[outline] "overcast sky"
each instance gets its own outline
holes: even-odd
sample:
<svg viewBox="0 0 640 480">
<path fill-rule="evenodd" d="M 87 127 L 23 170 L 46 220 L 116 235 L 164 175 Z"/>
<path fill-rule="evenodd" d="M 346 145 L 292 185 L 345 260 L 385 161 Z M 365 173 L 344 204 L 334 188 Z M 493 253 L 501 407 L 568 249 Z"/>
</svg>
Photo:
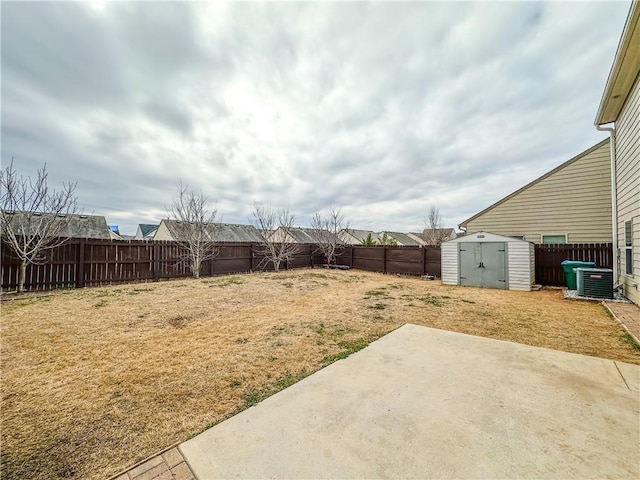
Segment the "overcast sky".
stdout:
<svg viewBox="0 0 640 480">
<path fill-rule="evenodd" d="M 225 223 L 248 223 L 254 202 L 289 205 L 301 225 L 306 225 L 314 211 L 340 205 L 354 228 L 407 231 L 420 229 L 430 204 L 439 208 L 446 225 L 451 227 L 605 138 L 592 125 L 631 2 L 595 3 L 323 3 L 2 3 L 2 165 L 14 157 L 17 170 L 29 176 L 46 161 L 52 185 L 76 181 L 79 204 L 85 213 L 104 215 L 124 233 L 133 235 L 138 223 L 157 223 L 166 213 L 180 179 L 214 199 Z"/>
</svg>

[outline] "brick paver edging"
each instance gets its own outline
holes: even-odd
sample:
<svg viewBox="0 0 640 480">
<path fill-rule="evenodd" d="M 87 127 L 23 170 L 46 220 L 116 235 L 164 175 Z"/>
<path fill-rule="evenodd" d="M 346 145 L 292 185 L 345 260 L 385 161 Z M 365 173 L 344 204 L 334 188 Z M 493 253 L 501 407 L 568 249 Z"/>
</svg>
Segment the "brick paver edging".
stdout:
<svg viewBox="0 0 640 480">
<path fill-rule="evenodd" d="M 178 442 L 141 461 L 109 478 L 109 480 L 195 480 L 195 476 L 182 456 L 177 447 L 182 442 Z"/>
<path fill-rule="evenodd" d="M 634 338 L 636 342 L 640 344 L 640 332 L 638 328 L 640 325 L 640 321 L 636 321 L 631 325 L 626 325 L 625 318 L 621 318 L 616 314 L 615 310 L 618 308 L 626 308 L 619 306 L 620 304 L 603 301 L 602 303 L 614 319 L 618 321 L 625 331 Z M 633 307 L 637 308 L 634 304 Z"/>
</svg>

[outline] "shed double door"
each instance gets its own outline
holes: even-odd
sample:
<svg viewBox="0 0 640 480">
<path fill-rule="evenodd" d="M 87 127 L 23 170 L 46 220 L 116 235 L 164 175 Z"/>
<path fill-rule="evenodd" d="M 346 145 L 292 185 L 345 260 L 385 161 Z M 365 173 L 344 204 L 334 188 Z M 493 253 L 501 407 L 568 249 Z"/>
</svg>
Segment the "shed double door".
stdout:
<svg viewBox="0 0 640 480">
<path fill-rule="evenodd" d="M 467 243 L 459 243 L 460 275 L 460 285 L 467 286 L 476 286 L 488 288 L 502 289 L 506 289 L 506 244 L 503 242 L 469 242 Z"/>
</svg>

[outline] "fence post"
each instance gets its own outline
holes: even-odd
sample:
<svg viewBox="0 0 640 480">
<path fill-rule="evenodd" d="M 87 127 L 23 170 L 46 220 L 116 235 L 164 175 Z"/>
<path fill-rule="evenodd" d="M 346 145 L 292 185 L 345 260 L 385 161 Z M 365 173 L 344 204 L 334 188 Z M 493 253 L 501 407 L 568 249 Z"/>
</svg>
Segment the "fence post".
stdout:
<svg viewBox="0 0 640 480">
<path fill-rule="evenodd" d="M 80 239 L 78 246 L 79 251 L 78 252 L 78 264 L 76 284 L 76 288 L 83 288 L 85 285 L 84 263 L 85 259 L 84 257 L 85 241 L 84 239 Z"/>
<path fill-rule="evenodd" d="M 386 262 L 387 256 L 387 245 L 383 246 L 383 273 L 386 274 L 387 272 L 387 260 Z"/>
<path fill-rule="evenodd" d="M 425 275 L 428 273 L 427 270 L 426 263 L 427 265 L 427 248 L 426 246 L 422 246 L 423 254 L 422 257 L 423 271 L 423 275 Z"/>
<path fill-rule="evenodd" d="M 154 240 L 152 251 L 152 267 L 153 279 L 157 281 L 159 277 L 159 255 L 160 257 L 159 250 L 159 245 Z"/>
</svg>

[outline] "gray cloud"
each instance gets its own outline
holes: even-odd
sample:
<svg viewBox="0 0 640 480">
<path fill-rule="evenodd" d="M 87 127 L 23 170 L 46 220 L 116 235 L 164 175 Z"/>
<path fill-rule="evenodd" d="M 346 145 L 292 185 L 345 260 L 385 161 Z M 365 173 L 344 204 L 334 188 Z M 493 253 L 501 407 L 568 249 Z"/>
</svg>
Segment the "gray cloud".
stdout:
<svg viewBox="0 0 640 480">
<path fill-rule="evenodd" d="M 77 181 L 79 200 L 86 211 L 103 214 L 127 233 L 134 233 L 136 224 L 161 219 L 180 179 L 216 200 L 225 221 L 247 222 L 253 202 L 288 204 L 304 224 L 315 210 L 341 204 L 353 225 L 364 228 L 405 230 L 419 228 L 430 203 L 439 206 L 447 224 L 452 226 L 604 138 L 591 126 L 628 9 L 628 3 L 156 3 L 138 2 L 105 4 L 101 9 L 85 3 L 3 3 L 2 30 L 2 162 L 15 156 L 18 168 L 28 174 L 47 161 L 52 182 Z"/>
</svg>

